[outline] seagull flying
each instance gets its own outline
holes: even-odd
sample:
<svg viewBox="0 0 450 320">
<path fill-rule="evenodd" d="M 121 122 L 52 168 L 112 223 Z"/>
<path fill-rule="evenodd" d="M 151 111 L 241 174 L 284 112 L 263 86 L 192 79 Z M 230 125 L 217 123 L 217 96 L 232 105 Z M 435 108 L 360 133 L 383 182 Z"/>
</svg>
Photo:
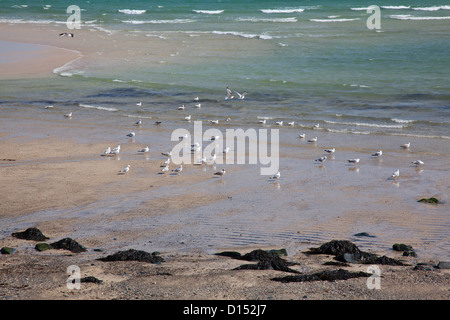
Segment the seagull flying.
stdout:
<svg viewBox="0 0 450 320">
<path fill-rule="evenodd" d="M 245 97 L 247 93 L 248 92 L 244 92 L 241 94 L 235 91 L 235 92 L 238 96 L 238 99 L 241 100 L 245 99 Z"/>
</svg>

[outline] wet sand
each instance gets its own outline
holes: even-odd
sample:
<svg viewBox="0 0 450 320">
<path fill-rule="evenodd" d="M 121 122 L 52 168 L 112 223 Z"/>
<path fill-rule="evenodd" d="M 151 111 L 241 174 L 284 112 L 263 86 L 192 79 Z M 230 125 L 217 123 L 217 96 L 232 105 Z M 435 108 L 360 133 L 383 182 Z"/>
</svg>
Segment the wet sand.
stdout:
<svg viewBox="0 0 450 320">
<path fill-rule="evenodd" d="M 301 252 L 307 248 L 334 239 L 350 239 L 364 250 L 399 257 L 391 248 L 393 243 L 402 242 L 412 245 L 418 254 L 418 258 L 405 258 L 413 265 L 420 261 L 435 262 L 448 260 L 448 203 L 437 206 L 417 204 L 418 197 L 437 196 L 444 201 L 449 199 L 441 155 L 426 155 L 428 165 L 424 170 L 410 165 L 414 155 L 399 150 L 400 140 L 390 141 L 385 147 L 388 155 L 379 161 L 368 158 L 359 166 L 348 165 L 345 160 L 357 154 L 370 152 L 365 145 L 376 145 L 376 141 L 363 140 L 348 147 L 344 145 L 356 138 L 322 133 L 320 143 L 315 145 L 293 138 L 292 131 L 282 130 L 280 170 L 283 177 L 277 181 L 269 181 L 268 177 L 259 175 L 259 165 L 185 165 L 182 174 L 160 173 L 162 162 L 167 159 L 160 153 L 171 149 L 170 134 L 179 124 L 161 127 L 150 125 L 139 128 L 137 138 L 130 139 L 124 135 L 133 127 L 133 121 L 121 126 L 96 125 L 103 116 L 98 110 L 87 110 L 68 120 L 56 109 L 36 112 L 28 110 L 19 114 L 13 110 L 0 120 L 0 174 L 2 178 L 0 197 L 1 246 L 16 247 L 18 252 L 10 256 L 2 255 L 2 284 L 3 298 L 9 299 L 296 299 L 306 296 L 312 299 L 448 299 L 448 273 L 441 271 L 431 273 L 412 271 L 410 267 L 388 267 L 385 273 L 386 290 L 368 291 L 363 279 L 323 284 L 280 284 L 269 281 L 272 271 L 229 271 L 237 262 L 211 255 L 218 251 L 235 249 L 245 253 L 254 248 L 285 247 L 290 259 L 297 259 L 311 271 L 322 268 L 316 260 L 304 257 Z M 106 253 L 130 248 L 162 252 L 169 262 L 160 266 L 116 263 L 110 266 L 91 261 L 104 253 L 92 252 L 73 256 L 59 252 L 37 253 L 30 243 L 12 238 L 10 233 L 36 226 L 53 239 L 71 237 L 89 248 L 97 248 Z M 108 286 L 98 287 L 88 284 L 85 290 L 73 292 L 65 289 L 66 267 L 78 263 L 85 274 L 101 277 Z M 331 144 L 343 150 L 322 167 L 313 161 Z M 122 147 L 120 155 L 112 157 L 100 156 L 107 146 L 113 147 L 119 143 Z M 399 165 L 403 166 L 401 179 L 393 182 L 387 178 Z M 375 238 L 358 238 L 353 235 L 359 232 L 367 232 Z M 47 45 L 74 39 L 56 39 L 41 41 Z M 224 166 L 228 173 L 222 178 L 213 175 Z M 150 144 L 150 153 L 141 155 L 136 151 Z M 130 163 L 131 171 L 123 175 L 118 172 Z M 0 39 L 8 40 L 3 26 L 0 30 Z M 53 273 L 54 281 L 44 281 L 45 276 Z M 72 43 L 64 46 L 72 50 L 78 47 Z M 124 268 L 132 270 L 124 277 Z M 96 54 L 88 50 L 82 55 Z M 366 266 L 353 266 L 362 270 Z"/>
</svg>

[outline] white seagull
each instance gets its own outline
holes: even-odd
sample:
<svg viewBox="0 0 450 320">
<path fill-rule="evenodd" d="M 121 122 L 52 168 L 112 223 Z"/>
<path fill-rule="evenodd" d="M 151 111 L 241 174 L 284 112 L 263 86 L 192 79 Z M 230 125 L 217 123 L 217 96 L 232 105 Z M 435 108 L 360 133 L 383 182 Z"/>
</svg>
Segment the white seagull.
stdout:
<svg viewBox="0 0 450 320">
<path fill-rule="evenodd" d="M 316 137 L 312 138 L 307 141 L 313 143 L 317 142 L 318 138 Z"/>
<path fill-rule="evenodd" d="M 228 147 L 224 149 L 223 152 L 224 153 L 228 153 L 230 149 L 230 147 Z"/>
<path fill-rule="evenodd" d="M 178 106 L 178 110 L 184 110 L 185 108 L 185 106 L 183 105 L 179 107 Z"/>
<path fill-rule="evenodd" d="M 191 119 L 191 115 L 187 115 L 189 116 L 185 117 L 185 120 L 190 121 Z"/>
<path fill-rule="evenodd" d="M 129 137 L 134 137 L 135 136 L 135 132 L 130 132 L 130 133 L 126 135 Z"/>
<path fill-rule="evenodd" d="M 272 175 L 271 179 L 279 179 L 280 177 L 280 173 L 278 170 L 277 172 L 273 177 Z"/>
<path fill-rule="evenodd" d="M 199 97 L 198 96 L 194 98 L 194 101 L 199 101 Z"/>
<path fill-rule="evenodd" d="M 149 152 L 149 147 L 147 146 L 144 148 L 137 151 L 140 152 L 144 153 Z"/>
<path fill-rule="evenodd" d="M 288 122 L 289 127 L 290 126 L 294 126 L 295 122 L 296 121 L 291 121 L 293 122 Z"/>
<path fill-rule="evenodd" d="M 171 158 L 168 158 L 164 163 L 165 165 L 169 165 L 171 161 Z"/>
<path fill-rule="evenodd" d="M 382 154 L 382 150 L 380 150 L 372 154 L 372 157 L 380 157 Z"/>
<path fill-rule="evenodd" d="M 111 153 L 111 148 L 109 147 L 104 151 L 103 155 L 107 155 Z"/>
<path fill-rule="evenodd" d="M 313 129 L 318 129 L 320 126 L 320 124 L 315 124 L 314 126 L 313 124 Z"/>
<path fill-rule="evenodd" d="M 280 126 L 284 125 L 283 124 L 283 121 L 277 121 L 276 124 Z"/>
<path fill-rule="evenodd" d="M 395 178 L 399 177 L 400 173 L 398 169 L 397 171 L 396 171 L 392 174 L 391 178 L 395 179 Z"/>
<path fill-rule="evenodd" d="M 215 141 L 219 139 L 220 138 L 217 134 L 217 136 L 211 136 L 211 140 L 210 138 L 211 141 Z"/>
<path fill-rule="evenodd" d="M 123 169 L 118 172 L 120 173 L 127 173 L 130 169 L 130 165 L 128 165 Z"/>
<path fill-rule="evenodd" d="M 321 162 L 321 163 L 325 161 L 326 159 L 327 161 L 327 156 L 323 156 L 321 157 L 317 159 L 316 158 L 316 162 Z"/>
<path fill-rule="evenodd" d="M 211 120 L 210 122 L 214 124 L 218 124 L 219 120 Z"/>
<path fill-rule="evenodd" d="M 416 160 L 410 163 L 417 165 L 416 166 L 424 165 L 424 162 L 420 160 Z"/>
<path fill-rule="evenodd" d="M 119 145 L 115 147 L 110 153 L 111 154 L 119 154 L 121 146 Z"/>
<path fill-rule="evenodd" d="M 410 142 L 407 143 L 400 146 L 402 147 L 400 148 L 407 149 L 410 147 Z"/>
<path fill-rule="evenodd" d="M 196 109 L 197 108 L 201 108 L 201 104 L 199 103 L 200 104 L 195 104 Z"/>
<path fill-rule="evenodd" d="M 227 89 L 227 97 L 226 95 L 225 100 L 230 100 L 234 98 L 234 96 L 232 94 L 231 88 L 230 90 L 228 86 L 226 89 Z"/>
<path fill-rule="evenodd" d="M 171 157 L 172 153 L 170 150 L 169 152 L 165 152 L 161 153 L 163 155 L 169 157 Z"/>
<path fill-rule="evenodd" d="M 359 163 L 360 159 L 358 158 L 354 158 L 356 159 L 352 159 L 346 160 L 350 163 L 354 163 L 353 164 Z"/>
<path fill-rule="evenodd" d="M 162 170 L 161 168 L 161 172 L 167 172 L 169 170 L 169 166 L 167 164 Z"/>
<path fill-rule="evenodd" d="M 140 119 L 134 124 L 138 126 L 142 124 L 142 120 Z"/>
<path fill-rule="evenodd" d="M 331 148 L 333 149 L 325 149 L 324 151 L 330 154 L 333 153 L 335 153 L 335 148 Z"/>
<path fill-rule="evenodd" d="M 214 173 L 214 175 L 217 175 L 223 177 L 224 176 L 226 172 L 225 169 L 221 169 L 223 170 Z"/>
<path fill-rule="evenodd" d="M 238 96 L 238 99 L 241 100 L 245 99 L 245 97 L 247 93 L 248 92 L 244 92 L 241 94 L 235 91 L 235 92 Z"/>
<path fill-rule="evenodd" d="M 69 113 L 64 115 L 64 117 L 70 118 L 71 116 L 72 118 L 72 112 Z"/>
<path fill-rule="evenodd" d="M 264 120 L 259 120 L 259 123 L 262 124 L 266 124 L 266 119 L 262 119 Z"/>
<path fill-rule="evenodd" d="M 302 133 L 304 134 L 299 134 L 299 138 L 303 139 L 306 138 L 306 134 Z"/>
<path fill-rule="evenodd" d="M 216 154 L 215 154 L 209 158 L 210 163 L 211 162 L 214 162 L 216 159 Z"/>
<path fill-rule="evenodd" d="M 142 102 L 140 102 L 136 104 L 138 106 L 142 106 Z"/>
<path fill-rule="evenodd" d="M 177 168 L 172 170 L 172 172 L 179 173 L 182 171 L 182 165 L 181 165 Z"/>
</svg>

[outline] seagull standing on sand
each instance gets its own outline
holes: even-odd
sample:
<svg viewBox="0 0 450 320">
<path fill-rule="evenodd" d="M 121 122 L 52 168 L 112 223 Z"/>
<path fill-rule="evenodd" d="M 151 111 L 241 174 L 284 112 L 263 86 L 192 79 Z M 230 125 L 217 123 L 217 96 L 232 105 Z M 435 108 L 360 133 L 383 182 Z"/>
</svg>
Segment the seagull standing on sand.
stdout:
<svg viewBox="0 0 450 320">
<path fill-rule="evenodd" d="M 380 157 L 382 154 L 382 150 L 380 150 L 372 154 L 372 157 Z"/>
<path fill-rule="evenodd" d="M 407 149 L 410 147 L 410 142 L 407 143 L 400 146 L 402 147 L 400 148 Z"/>
<path fill-rule="evenodd" d="M 219 122 L 219 120 L 211 120 L 210 122 L 213 124 L 218 124 Z"/>
<path fill-rule="evenodd" d="M 317 159 L 316 158 L 316 162 L 321 162 L 322 163 L 327 160 L 327 156 L 323 156 L 321 157 Z"/>
<path fill-rule="evenodd" d="M 181 165 L 177 168 L 172 170 L 172 172 L 178 173 L 179 174 L 182 170 L 182 165 Z"/>
<path fill-rule="evenodd" d="M 279 171 L 277 171 L 277 173 L 273 176 L 270 178 L 273 180 L 279 179 L 281 175 Z"/>
<path fill-rule="evenodd" d="M 187 121 L 190 121 L 191 119 L 191 115 L 189 115 L 185 117 L 186 122 Z"/>
<path fill-rule="evenodd" d="M 359 163 L 360 159 L 358 158 L 354 159 L 352 159 L 346 160 L 350 163 L 354 163 L 353 164 Z"/>
<path fill-rule="evenodd" d="M 138 126 L 142 124 L 142 120 L 140 119 L 134 124 Z"/>
<path fill-rule="evenodd" d="M 119 145 L 115 147 L 110 153 L 111 154 L 119 154 L 121 146 Z"/>
<path fill-rule="evenodd" d="M 130 169 L 130 165 L 128 165 L 123 169 L 118 172 L 120 173 L 124 173 L 124 174 L 128 172 Z"/>
<path fill-rule="evenodd" d="M 315 124 L 314 126 L 313 124 L 313 129 L 318 129 L 320 126 L 320 124 Z"/>
<path fill-rule="evenodd" d="M 149 148 L 147 145 L 146 147 L 140 150 L 137 151 L 143 153 L 149 152 Z"/>
<path fill-rule="evenodd" d="M 171 160 L 169 157 L 164 163 L 165 165 L 169 165 L 171 161 Z"/>
<path fill-rule="evenodd" d="M 325 149 L 324 151 L 330 154 L 335 153 L 335 148 L 331 148 L 333 149 Z"/>
<path fill-rule="evenodd" d="M 307 141 L 313 143 L 317 142 L 318 138 L 316 137 L 312 138 Z"/>
<path fill-rule="evenodd" d="M 171 157 L 172 153 L 170 150 L 169 152 L 165 152 L 161 153 L 163 155 L 169 157 Z"/>
<path fill-rule="evenodd" d="M 266 124 L 266 119 L 262 119 L 264 120 L 259 120 L 259 123 L 262 124 Z"/>
<path fill-rule="evenodd" d="M 160 171 L 163 172 L 167 172 L 169 170 L 169 166 L 167 165 Z"/>
<path fill-rule="evenodd" d="M 104 151 L 103 155 L 107 155 L 111 153 L 111 148 L 109 147 Z"/>
<path fill-rule="evenodd" d="M 303 139 L 306 138 L 306 134 L 299 134 L 299 138 Z"/>
<path fill-rule="evenodd" d="M 277 121 L 276 124 L 280 126 L 284 125 L 283 124 L 283 121 Z"/>
<path fill-rule="evenodd" d="M 230 149 L 230 147 L 228 147 L 224 149 L 223 152 L 224 153 L 228 153 Z"/>
<path fill-rule="evenodd" d="M 392 174 L 391 178 L 396 179 L 394 178 L 398 178 L 400 173 L 398 169 L 397 171 L 396 171 Z"/>
<path fill-rule="evenodd" d="M 131 133 L 127 134 L 128 137 L 135 137 L 135 132 L 129 132 Z"/>
<path fill-rule="evenodd" d="M 69 113 L 64 115 L 64 117 L 68 118 L 72 117 L 72 112 Z"/>
<path fill-rule="evenodd" d="M 424 165 L 424 162 L 420 160 L 416 160 L 412 162 L 411 163 L 417 166 Z"/>
<path fill-rule="evenodd" d="M 295 122 L 296 121 L 291 121 L 293 122 L 288 122 L 289 127 L 290 126 L 294 126 Z"/>
<path fill-rule="evenodd" d="M 226 172 L 225 169 L 221 169 L 223 170 L 214 173 L 214 175 L 217 175 L 223 177 L 224 176 Z"/>
</svg>

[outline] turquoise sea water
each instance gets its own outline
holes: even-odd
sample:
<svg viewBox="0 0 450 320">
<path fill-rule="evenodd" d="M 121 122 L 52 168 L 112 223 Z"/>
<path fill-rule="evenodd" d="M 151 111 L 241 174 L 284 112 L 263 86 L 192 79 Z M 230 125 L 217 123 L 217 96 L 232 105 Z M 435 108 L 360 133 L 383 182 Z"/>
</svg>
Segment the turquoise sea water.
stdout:
<svg viewBox="0 0 450 320">
<path fill-rule="evenodd" d="M 211 115 L 219 116 L 226 85 L 237 91 L 248 91 L 246 105 L 229 106 L 227 116 L 239 116 L 245 122 L 252 122 L 257 116 L 315 122 L 319 121 L 332 132 L 376 133 L 439 137 L 446 139 L 450 138 L 450 82 L 448 76 L 450 69 L 448 54 L 450 50 L 450 5 L 434 1 L 382 1 L 376 4 L 381 7 L 381 30 L 368 30 L 366 22 L 370 15 L 366 9 L 373 2 L 359 1 L 244 1 L 83 1 L 77 4 L 81 10 L 81 27 L 106 34 L 143 35 L 169 41 L 181 37 L 183 42 L 196 41 L 194 47 L 187 47 L 188 56 L 175 51 L 158 65 L 137 61 L 133 63 L 115 63 L 113 67 L 83 68 L 82 64 L 61 74 L 72 76 L 58 79 L 57 92 L 51 80 L 45 87 L 45 103 L 57 102 L 61 88 L 72 88 L 65 93 L 77 101 L 107 107 L 114 95 L 122 103 L 124 99 L 123 90 L 130 89 L 126 95 L 131 107 L 123 112 L 134 113 L 134 102 L 149 95 L 155 103 L 147 114 L 152 116 L 165 110 L 162 105 L 164 101 L 176 105 L 190 100 L 195 94 L 218 103 L 219 109 L 209 108 Z M 19 24 L 35 23 L 60 27 L 64 32 L 67 18 L 66 8 L 73 3 L 65 1 L 35 1 L 31 2 L 1 1 L 0 22 Z M 8 89 L 9 99 L 1 99 L 1 104 L 21 103 L 27 100 L 38 101 L 42 98 L 42 81 L 39 89 L 29 96 L 14 94 L 17 83 Z M 88 98 L 79 95 L 87 87 L 92 89 Z M 212 38 L 224 44 L 215 50 L 216 42 L 208 42 Z M 238 46 L 228 39 L 239 39 Z"/>
</svg>

